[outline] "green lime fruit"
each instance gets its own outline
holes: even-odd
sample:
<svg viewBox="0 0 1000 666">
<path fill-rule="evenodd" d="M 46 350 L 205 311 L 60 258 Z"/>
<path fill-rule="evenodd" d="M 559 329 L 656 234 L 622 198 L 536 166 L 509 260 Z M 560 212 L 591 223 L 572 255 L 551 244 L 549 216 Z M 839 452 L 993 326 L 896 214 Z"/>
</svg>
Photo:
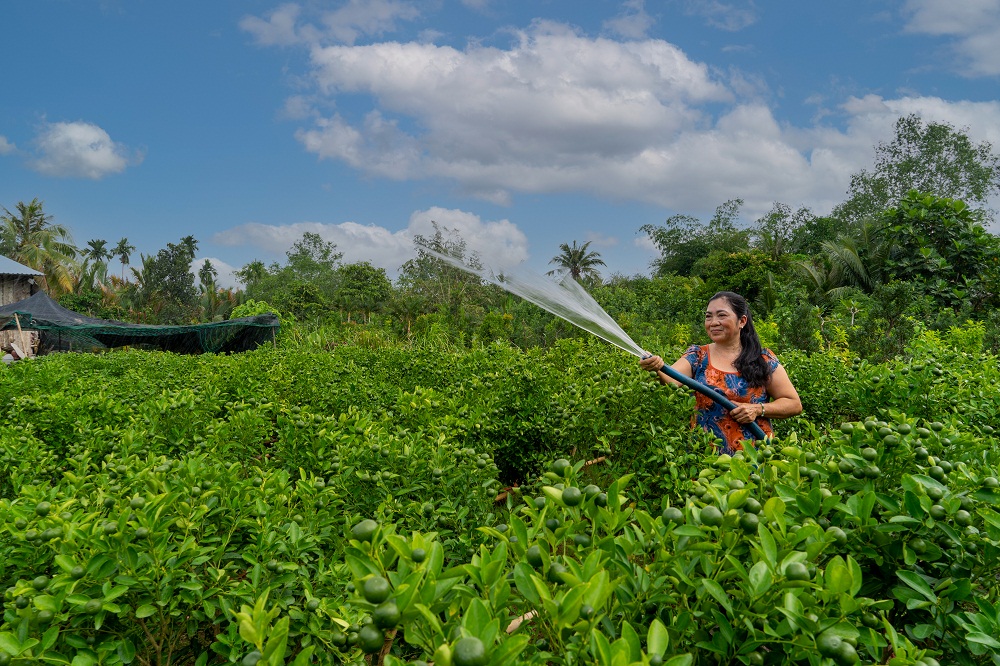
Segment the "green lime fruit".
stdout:
<svg viewBox="0 0 1000 666">
<path fill-rule="evenodd" d="M 828 658 L 833 658 L 837 653 L 843 641 L 840 636 L 831 632 L 823 632 L 816 640 L 818 650 L 821 655 Z"/>
<path fill-rule="evenodd" d="M 724 517 L 720 509 L 712 504 L 703 508 L 701 512 L 701 522 L 705 525 L 712 527 L 718 527 L 722 525 Z"/>
<path fill-rule="evenodd" d="M 456 642 L 452 650 L 452 662 L 454 666 L 486 666 L 489 662 L 483 642 L 477 637 L 472 636 L 463 638 Z"/>
<path fill-rule="evenodd" d="M 562 574 L 566 573 L 567 570 L 565 566 L 557 562 L 553 562 L 550 566 L 549 570 L 546 575 L 547 579 L 552 583 L 561 584 L 563 583 Z"/>
<path fill-rule="evenodd" d="M 320 607 L 321 603 L 319 599 L 313 598 L 306 603 L 306 609 L 310 611 L 316 611 Z"/>
<path fill-rule="evenodd" d="M 786 565 L 784 572 L 786 577 L 789 581 L 808 581 L 810 578 L 808 567 L 804 564 L 800 562 L 791 562 Z"/>
<path fill-rule="evenodd" d="M 990 489 L 996 489 L 1000 488 L 1000 480 L 992 476 L 990 476 L 983 479 L 983 487 Z"/>
<path fill-rule="evenodd" d="M 49 610 L 43 610 L 38 613 L 36 618 L 38 623 L 41 625 L 47 625 L 53 621 L 54 617 L 54 613 Z"/>
<path fill-rule="evenodd" d="M 680 523 L 683 519 L 683 513 L 676 507 L 668 507 L 663 511 L 662 518 L 664 523 Z"/>
<path fill-rule="evenodd" d="M 102 610 L 103 604 L 102 600 L 98 599 L 92 599 L 87 602 L 84 606 L 84 612 L 89 615 L 94 615 L 98 613 Z"/>
<path fill-rule="evenodd" d="M 574 507 L 580 505 L 582 502 L 584 497 L 582 492 L 579 488 L 570 486 L 572 487 L 565 488 L 562 492 L 562 502 L 569 507 Z"/>
<path fill-rule="evenodd" d="M 32 586 L 36 591 L 40 591 L 44 590 L 48 587 L 49 583 L 49 579 L 46 575 L 41 575 L 34 578 L 32 582 Z"/>
<path fill-rule="evenodd" d="M 852 666 L 860 662 L 859 656 L 854 646 L 850 643 L 846 641 L 842 641 L 836 652 L 832 657 L 838 666 Z"/>
<path fill-rule="evenodd" d="M 742 530 L 749 535 L 757 532 L 759 523 L 760 522 L 758 516 L 752 513 L 744 513 L 740 518 L 739 524 Z"/>
<path fill-rule="evenodd" d="M 751 497 L 747 499 L 743 507 L 745 512 L 753 514 L 759 514 L 762 509 L 760 502 L 756 499 Z"/>
<path fill-rule="evenodd" d="M 607 494 L 602 492 L 595 496 L 594 501 L 595 505 L 599 507 L 606 507 L 608 503 Z"/>
<path fill-rule="evenodd" d="M 955 513 L 955 522 L 959 525 L 964 527 L 972 524 L 972 515 L 967 510 L 961 509 Z"/>
<path fill-rule="evenodd" d="M 401 619 L 401 613 L 395 601 L 389 600 L 376 607 L 372 613 L 373 622 L 378 627 L 382 629 L 390 629 L 396 627 L 399 623 Z"/>
<path fill-rule="evenodd" d="M 365 654 L 372 654 L 378 652 L 383 647 L 385 640 L 383 632 L 373 624 L 369 624 L 362 627 L 358 633 L 358 645 Z"/>
<path fill-rule="evenodd" d="M 541 567 L 543 564 L 543 558 L 539 547 L 537 544 L 529 547 L 526 551 L 525 556 L 526 560 L 532 567 L 537 568 Z"/>
<path fill-rule="evenodd" d="M 763 654 L 757 651 L 752 651 L 747 656 L 747 663 L 751 666 L 764 666 L 765 660 Z"/>
<path fill-rule="evenodd" d="M 352 538 L 353 538 L 359 541 L 371 541 L 379 525 L 373 519 L 364 519 L 354 526 L 351 531 Z"/>
<path fill-rule="evenodd" d="M 867 461 L 871 462 L 877 459 L 878 453 L 876 449 L 868 447 L 861 451 L 861 456 Z"/>
<path fill-rule="evenodd" d="M 941 488 L 934 486 L 926 488 L 926 491 L 929 498 L 935 501 L 941 500 L 944 496 L 944 492 Z"/>
<path fill-rule="evenodd" d="M 601 493 L 601 489 L 598 485 L 590 484 L 583 489 L 584 494 L 587 499 L 591 499 L 595 497 Z"/>
<path fill-rule="evenodd" d="M 146 501 L 142 496 L 137 496 L 132 498 L 130 502 L 130 508 L 137 510 L 143 508 L 145 505 Z"/>
<path fill-rule="evenodd" d="M 836 526 L 827 527 L 826 533 L 830 535 L 838 546 L 844 546 L 847 542 L 847 533 L 841 528 Z"/>
<path fill-rule="evenodd" d="M 380 576 L 372 576 L 364 581 L 362 588 L 362 595 L 369 603 L 376 604 L 380 604 L 388 599 L 392 590 L 389 581 Z"/>
<path fill-rule="evenodd" d="M 944 424 L 940 422 L 934 422 L 930 424 L 930 429 L 935 432 L 941 432 L 944 428 Z"/>
<path fill-rule="evenodd" d="M 546 499 L 543 495 L 538 497 L 534 498 L 533 502 L 536 509 L 540 510 L 544 508 L 546 503 Z"/>
<path fill-rule="evenodd" d="M 148 528 L 142 527 L 136 529 L 135 534 L 136 537 L 141 539 L 143 538 L 147 538 L 149 534 Z"/>
<path fill-rule="evenodd" d="M 75 580 L 78 580 L 84 577 L 86 573 L 86 569 L 82 566 L 78 565 L 72 568 L 70 572 L 70 577 Z"/>
<path fill-rule="evenodd" d="M 411 553 L 411 557 L 412 561 L 419 564 L 423 562 L 426 558 L 426 551 L 422 548 L 414 548 Z"/>
<path fill-rule="evenodd" d="M 854 431 L 854 424 L 849 422 L 845 422 L 840 425 L 840 431 L 844 434 L 851 435 Z"/>
<path fill-rule="evenodd" d="M 572 468 L 572 464 L 567 459 L 561 458 L 554 461 L 550 470 L 558 476 L 566 476 Z"/>
<path fill-rule="evenodd" d="M 936 520 L 941 520 L 945 518 L 947 514 L 945 507 L 939 504 L 933 504 L 930 510 L 930 516 Z"/>
<path fill-rule="evenodd" d="M 48 515 L 51 510 L 51 504 L 47 501 L 43 501 L 38 503 L 35 507 L 35 511 L 36 515 L 40 517 L 44 517 Z"/>
</svg>

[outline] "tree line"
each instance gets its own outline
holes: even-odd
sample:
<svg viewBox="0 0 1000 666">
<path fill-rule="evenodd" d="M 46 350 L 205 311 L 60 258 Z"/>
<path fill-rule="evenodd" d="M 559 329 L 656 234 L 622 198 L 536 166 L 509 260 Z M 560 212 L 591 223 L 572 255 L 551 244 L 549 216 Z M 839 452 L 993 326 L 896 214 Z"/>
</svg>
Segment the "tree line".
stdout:
<svg viewBox="0 0 1000 666">
<path fill-rule="evenodd" d="M 892 140 L 875 145 L 874 166 L 852 175 L 845 200 L 824 216 L 780 202 L 748 225 L 740 224 L 742 200 L 723 201 L 707 221 L 682 213 L 640 228 L 660 252 L 647 275 L 601 274 L 608 266 L 588 242 L 563 243 L 552 260 L 553 273 L 579 280 L 629 333 L 667 345 L 700 338 L 699 314 L 705 300 L 717 290 L 735 290 L 748 298 L 767 343 L 810 350 L 837 345 L 874 359 L 895 356 L 918 329 L 949 329 L 972 321 L 983 327 L 986 344 L 1000 349 L 1000 243 L 987 228 L 994 218 L 987 201 L 1000 191 L 1000 160 L 989 142 L 974 143 L 963 129 L 911 115 L 898 119 Z M 190 235 L 130 265 L 135 249 L 124 237 L 115 245 L 93 238 L 82 249 L 74 246 L 67 228 L 53 222 L 37 198 L 0 216 L 0 253 L 43 272 L 50 292 L 65 306 L 97 316 L 151 323 L 177 323 L 221 319 L 253 308 L 276 310 L 301 333 L 322 331 L 333 339 L 361 329 L 387 340 L 429 339 L 441 344 L 464 345 L 501 339 L 519 346 L 547 345 L 562 337 L 578 335 L 569 325 L 438 259 L 436 252 L 457 256 L 474 266 L 477 260 L 457 233 L 435 223 L 432 234 L 415 238 L 416 256 L 401 266 L 395 282 L 369 262 L 344 263 L 340 248 L 315 233 L 306 233 L 287 251 L 284 263 L 252 261 L 236 272 L 239 289 L 217 287 L 217 271 L 206 261 L 196 275 L 191 269 L 198 242 Z"/>
</svg>

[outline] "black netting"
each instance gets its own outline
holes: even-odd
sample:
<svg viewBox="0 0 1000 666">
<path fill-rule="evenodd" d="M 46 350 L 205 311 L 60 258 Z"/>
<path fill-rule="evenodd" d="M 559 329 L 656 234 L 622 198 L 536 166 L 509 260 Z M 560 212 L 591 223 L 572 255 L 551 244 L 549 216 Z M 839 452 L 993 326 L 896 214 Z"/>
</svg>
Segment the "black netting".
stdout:
<svg viewBox="0 0 1000 666">
<path fill-rule="evenodd" d="M 27 299 L 0 308 L 0 330 L 16 330 L 19 323 L 21 328 L 40 331 L 40 352 L 97 349 L 128 346 L 184 353 L 220 352 L 238 352 L 252 349 L 263 343 L 272 342 L 277 334 L 280 322 L 275 314 L 268 314 L 203 324 L 164 326 L 133 324 L 89 317 L 64 308 L 40 291 Z"/>
</svg>

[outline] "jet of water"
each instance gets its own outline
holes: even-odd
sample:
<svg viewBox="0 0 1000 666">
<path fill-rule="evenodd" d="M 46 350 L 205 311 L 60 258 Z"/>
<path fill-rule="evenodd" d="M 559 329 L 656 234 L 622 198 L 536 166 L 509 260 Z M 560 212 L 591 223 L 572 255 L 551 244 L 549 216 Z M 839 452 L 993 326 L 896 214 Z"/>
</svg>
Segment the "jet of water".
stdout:
<svg viewBox="0 0 1000 666">
<path fill-rule="evenodd" d="M 468 266 L 460 258 L 423 248 L 426 252 L 462 270 L 472 273 L 489 282 L 532 303 L 580 328 L 585 330 L 623 350 L 640 358 L 648 356 L 578 282 L 567 273 L 558 282 L 539 275 L 522 266 L 498 271 L 488 268 L 479 269 Z"/>
</svg>

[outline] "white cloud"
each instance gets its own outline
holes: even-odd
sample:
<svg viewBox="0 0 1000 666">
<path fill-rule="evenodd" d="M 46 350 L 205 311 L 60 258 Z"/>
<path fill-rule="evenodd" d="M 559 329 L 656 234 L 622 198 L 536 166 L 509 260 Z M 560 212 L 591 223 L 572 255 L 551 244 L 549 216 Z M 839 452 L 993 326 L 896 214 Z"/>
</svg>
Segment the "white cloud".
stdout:
<svg viewBox="0 0 1000 666">
<path fill-rule="evenodd" d="M 279 257 L 307 232 L 319 234 L 323 239 L 334 243 L 344 255 L 342 261 L 348 263 L 368 261 L 394 275 L 403 263 L 415 256 L 413 241 L 416 236 L 432 237 L 435 232 L 433 222 L 441 228 L 457 232 L 466 243 L 469 252 L 477 252 L 492 265 L 507 265 L 516 264 L 527 259 L 527 240 L 523 232 L 509 220 L 483 221 L 477 215 L 459 210 L 433 207 L 412 214 L 405 229 L 393 231 L 381 226 L 359 224 L 355 222 L 333 223 L 303 222 L 279 225 L 253 223 L 243 224 L 216 234 L 212 241 L 229 246 L 251 246 Z"/>
<path fill-rule="evenodd" d="M 609 248 L 617 246 L 620 240 L 617 237 L 611 236 L 598 231 L 586 231 L 584 235 L 583 239 L 592 243 L 592 246 L 596 248 Z"/>
<path fill-rule="evenodd" d="M 16 146 L 12 143 L 7 140 L 4 136 L 0 135 L 0 155 L 4 155 L 12 153 L 16 151 Z"/>
<path fill-rule="evenodd" d="M 645 11 L 645 0 L 625 0 L 621 13 L 617 16 L 604 22 L 604 28 L 615 34 L 628 39 L 642 39 L 646 38 L 650 29 L 655 23 L 654 19 Z"/>
<path fill-rule="evenodd" d="M 215 257 L 201 257 L 195 259 L 192 263 L 191 272 L 197 279 L 198 273 L 203 266 L 205 261 L 210 261 L 212 266 L 217 270 L 216 286 L 222 288 L 236 288 L 240 286 L 235 276 L 235 271 L 239 269 Z"/>
<path fill-rule="evenodd" d="M 952 47 L 959 61 L 958 65 L 963 73 L 969 76 L 1000 76 L 1000 51 L 995 47 L 1000 38 L 1000 0 L 963 0 L 959 3 L 948 0 L 907 0 L 904 11 L 908 19 L 904 30 L 913 33 L 949 37 L 955 40 Z"/>
<path fill-rule="evenodd" d="M 364 92 L 376 97 L 379 106 L 356 125 L 341 115 L 319 119 L 311 128 L 301 129 L 296 135 L 306 148 L 323 158 L 341 160 L 372 175 L 400 179 L 440 177 L 457 182 L 464 191 L 494 201 L 505 201 L 510 190 L 537 192 L 574 189 L 585 182 L 582 175 L 634 159 L 649 147 L 704 124 L 706 117 L 693 104 L 731 101 L 731 94 L 724 84 L 713 79 L 705 66 L 688 60 L 678 48 L 661 40 L 625 42 L 584 37 L 563 25 L 541 22 L 518 34 L 517 41 L 509 50 L 473 45 L 462 51 L 432 44 L 387 42 L 355 47 L 337 46 L 312 50 L 314 76 L 321 92 L 328 95 Z M 422 131 L 404 130 L 396 117 L 410 119 Z"/>
<path fill-rule="evenodd" d="M 507 48 L 473 43 L 462 49 L 428 43 L 387 41 L 362 45 L 315 46 L 310 52 L 314 90 L 307 105 L 295 100 L 304 123 L 295 134 L 306 150 L 322 158 L 344 162 L 365 175 L 398 180 L 436 179 L 453 184 L 461 193 L 505 205 L 518 193 L 580 192 L 613 200 L 636 201 L 694 213 L 707 212 L 728 199 L 742 197 L 747 218 L 765 213 L 776 200 L 826 213 L 844 197 L 852 174 L 872 163 L 874 144 L 892 139 L 895 119 L 908 113 L 978 131 L 972 138 L 1000 145 L 997 103 L 951 102 L 920 95 L 852 98 L 840 106 L 822 110 L 812 126 L 799 127 L 779 122 L 764 100 L 770 96 L 764 79 L 737 71 L 723 72 L 691 60 L 678 47 L 659 39 L 618 40 L 586 36 L 563 24 L 538 21 L 515 35 Z M 342 104 L 335 115 L 319 110 L 319 103 L 335 104 L 341 95 L 373 100 L 367 109 Z M 693 3 L 688 6 L 706 12 L 719 4 Z M 631 0 L 627 7 L 641 12 L 642 2 Z M 746 3 L 741 11 L 753 13 L 755 6 Z"/>
<path fill-rule="evenodd" d="M 130 155 L 129 149 L 123 145 L 112 141 L 108 133 L 97 125 L 81 121 L 51 123 L 44 125 L 36 139 L 36 157 L 28 162 L 32 168 L 45 175 L 67 177 L 82 177 L 96 180 L 108 175 L 124 171 L 129 165 L 141 162 L 142 156 L 137 153 Z"/>
<path fill-rule="evenodd" d="M 361 37 L 385 34 L 396 30 L 400 22 L 418 19 L 421 13 L 413 3 L 400 0 L 350 0 L 336 9 L 308 17 L 316 22 L 307 22 L 303 16 L 303 10 L 300 5 L 291 3 L 282 5 L 263 18 L 248 16 L 240 20 L 240 27 L 254 36 L 258 44 L 266 46 L 289 46 L 299 44 L 314 44 L 331 42 L 352 44 Z"/>
<path fill-rule="evenodd" d="M 679 0 L 687 14 L 703 17 L 708 25 L 727 31 L 734 32 L 741 30 L 756 22 L 758 17 L 754 2 L 750 0 L 739 3 L 729 3 L 716 0 Z"/>
</svg>

